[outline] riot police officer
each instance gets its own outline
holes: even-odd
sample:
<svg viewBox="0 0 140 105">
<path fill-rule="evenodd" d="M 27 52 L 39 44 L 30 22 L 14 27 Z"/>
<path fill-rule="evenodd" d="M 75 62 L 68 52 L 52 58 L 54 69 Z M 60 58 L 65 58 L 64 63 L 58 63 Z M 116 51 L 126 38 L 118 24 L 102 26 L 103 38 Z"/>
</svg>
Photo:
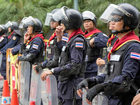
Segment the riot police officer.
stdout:
<svg viewBox="0 0 140 105">
<path fill-rule="evenodd" d="M 58 10 L 59 12 L 59 8 L 57 9 L 55 9 L 50 12 L 52 13 L 47 13 L 46 20 L 45 19 L 45 24 L 46 26 L 50 26 L 51 30 L 53 30 L 53 34 L 50 36 L 49 41 L 47 45 L 47 58 L 51 60 L 53 59 L 54 51 L 55 50 L 54 47 L 55 43 L 56 35 L 55 31 L 56 27 L 60 25 L 60 19 L 57 19 L 58 16 L 54 16 L 54 15 Z M 46 63 L 44 61 L 45 64 L 43 65 L 47 64 L 47 60 Z"/>
<path fill-rule="evenodd" d="M 3 54 L 2 61 L 2 65 L 0 71 L 1 69 L 1 73 L 5 80 L 6 78 L 6 50 L 9 48 L 11 48 L 17 45 L 20 41 L 21 35 L 18 35 L 20 34 L 15 31 L 16 30 L 18 29 L 18 23 L 16 22 L 10 22 L 9 20 L 8 24 L 7 22 L 5 26 L 8 28 L 8 32 L 11 34 L 8 36 L 8 42 L 1 50 L 0 48 L 0 52 Z"/>
<path fill-rule="evenodd" d="M 24 37 L 25 37 L 27 33 L 27 26 L 23 24 L 26 24 L 23 22 L 25 22 L 27 18 L 30 18 L 28 17 L 24 17 L 21 21 L 19 25 L 19 30 L 15 30 L 15 31 L 23 36 L 25 36 L 23 37 L 21 37 L 21 42 L 17 45 L 15 47 L 11 48 L 11 52 L 14 56 L 15 55 L 19 53 L 21 53 L 22 49 L 23 45 L 24 47 Z"/>
<path fill-rule="evenodd" d="M 59 59 L 59 66 L 50 70 L 44 71 L 41 76 L 42 80 L 46 80 L 45 79 L 47 75 L 56 74 L 58 75 L 58 96 L 60 103 L 60 105 L 73 105 L 71 104 L 78 105 L 82 105 L 80 97 L 78 97 L 75 93 L 75 89 L 77 85 L 78 82 L 80 82 L 84 75 L 84 63 L 86 51 L 86 48 L 87 46 L 85 38 L 83 37 L 83 33 L 81 29 L 80 28 L 82 24 L 82 16 L 78 11 L 73 9 L 69 9 L 65 7 L 62 7 L 61 10 L 62 12 L 58 15 L 62 16 L 61 26 L 65 28 L 66 33 L 68 33 L 68 38 L 69 36 L 68 43 L 64 46 L 63 46 L 60 58 Z M 59 43 L 58 46 L 61 42 L 61 41 L 57 43 Z"/>
<path fill-rule="evenodd" d="M 18 61 L 28 61 L 33 64 L 33 63 L 37 63 L 43 61 L 44 57 L 43 59 L 44 44 L 44 40 L 43 42 L 44 38 L 42 33 L 41 35 L 40 33 L 42 30 L 42 24 L 40 20 L 36 18 L 34 18 L 30 16 L 28 18 L 24 20 L 23 26 L 29 27 L 27 29 L 27 34 L 25 34 L 24 39 L 24 43 L 22 47 L 23 48 L 24 48 L 22 52 L 22 56 L 20 56 L 18 57 Z"/>
<path fill-rule="evenodd" d="M 87 93 L 87 99 L 89 103 L 90 103 L 95 96 L 96 95 L 100 92 L 103 92 L 108 98 L 108 105 L 131 105 L 131 102 L 136 92 L 136 87 L 140 87 L 139 83 L 140 69 L 140 45 L 138 36 L 136 36 L 133 30 L 136 28 L 139 22 L 139 12 L 135 7 L 130 4 L 126 3 L 116 5 L 112 4 L 111 3 L 105 11 L 100 18 L 101 19 L 105 22 L 110 22 L 110 24 L 113 28 L 112 29 L 112 33 L 117 35 L 119 37 L 118 38 L 115 42 L 112 49 L 111 50 L 108 54 L 108 56 L 107 69 L 106 67 L 107 72 L 106 76 L 102 76 L 102 75 L 94 77 L 95 78 L 89 78 L 83 81 L 79 84 L 77 93 L 81 96 L 81 88 L 84 87 L 89 87 L 90 88 Z"/>
<path fill-rule="evenodd" d="M 108 39 L 107 35 L 106 35 L 96 28 L 97 22 L 97 20 L 95 14 L 90 11 L 85 11 L 82 13 L 83 19 L 83 24 L 85 31 L 85 35 L 84 35 L 88 43 L 88 47 L 86 57 L 86 67 L 85 78 L 95 76 L 97 75 L 97 68 L 98 70 L 96 63 L 96 59 L 100 57 L 101 59 L 102 55 L 103 47 L 106 47 L 106 44 Z"/>
<path fill-rule="evenodd" d="M 53 46 L 51 46 L 53 51 L 53 55 L 52 59 L 49 60 L 47 59 L 43 62 L 36 66 L 35 69 L 37 71 L 39 71 L 39 69 L 49 68 L 50 69 L 58 66 L 58 62 L 61 51 L 61 49 L 63 45 L 64 45 L 66 44 L 68 40 L 67 33 L 63 33 L 63 31 L 62 31 L 63 29 L 58 29 L 60 25 L 61 21 L 61 16 L 60 18 L 59 14 L 61 10 L 59 9 L 55 10 L 57 9 L 53 10 L 54 11 L 50 13 L 53 13 L 51 17 L 50 27 L 54 29 L 55 27 L 55 31 L 54 34 L 49 38 L 52 39 L 48 41 L 53 41 L 53 45 L 52 43 Z M 62 39 L 62 44 L 63 44 L 61 47 L 57 46 L 57 41 L 59 37 Z"/>
</svg>

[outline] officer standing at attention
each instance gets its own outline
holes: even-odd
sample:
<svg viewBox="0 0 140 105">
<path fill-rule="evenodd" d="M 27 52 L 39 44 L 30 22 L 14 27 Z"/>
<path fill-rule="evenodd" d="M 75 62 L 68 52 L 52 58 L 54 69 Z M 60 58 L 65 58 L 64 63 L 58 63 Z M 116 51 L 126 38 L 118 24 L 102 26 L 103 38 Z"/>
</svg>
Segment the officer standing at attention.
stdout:
<svg viewBox="0 0 140 105">
<path fill-rule="evenodd" d="M 53 30 L 53 34 L 50 36 L 49 41 L 47 47 L 47 58 L 51 60 L 53 59 L 54 52 L 55 48 L 54 47 L 55 45 L 56 35 L 55 31 L 56 27 L 60 25 L 60 19 L 56 20 L 56 18 L 59 16 L 54 17 L 54 15 L 58 10 L 59 12 L 59 8 L 52 10 L 51 13 L 47 13 L 46 20 L 45 19 L 45 24 L 46 26 L 50 26 L 51 30 Z M 43 62 L 45 66 L 47 63 L 47 59 L 46 62 Z"/>
<path fill-rule="evenodd" d="M 40 20 L 36 18 L 34 18 L 30 16 L 25 20 L 23 21 L 26 23 L 23 23 L 23 27 L 26 27 L 24 26 L 25 24 L 28 28 L 27 29 L 27 33 L 25 37 L 24 38 L 24 43 L 22 47 L 23 48 L 22 55 L 23 56 L 19 56 L 16 63 L 19 61 L 28 61 L 32 64 L 40 62 L 42 62 L 44 58 L 43 56 L 44 46 L 44 40 L 43 42 L 44 38 L 42 33 L 41 35 L 40 33 L 42 30 L 42 24 Z"/>
<path fill-rule="evenodd" d="M 92 77 L 97 75 L 97 71 L 98 67 L 96 63 L 96 59 L 99 58 L 103 57 L 102 56 L 104 46 L 105 48 L 106 46 L 106 42 L 107 44 L 108 39 L 107 35 L 106 35 L 96 28 L 97 22 L 97 20 L 95 14 L 90 11 L 85 11 L 82 13 L 83 19 L 83 25 L 85 30 L 85 34 L 84 36 L 86 39 L 88 43 L 88 47 L 86 57 L 86 67 L 85 78 Z"/>
<path fill-rule="evenodd" d="M 44 71 L 41 75 L 42 80 L 45 80 L 47 75 L 57 74 L 58 76 L 58 91 L 59 105 L 81 105 L 82 103 L 80 97 L 79 98 L 76 94 L 75 88 L 76 90 L 77 85 L 81 80 L 84 76 L 84 63 L 85 59 L 86 51 L 87 44 L 82 31 L 80 28 L 82 24 L 82 16 L 78 11 L 73 9 L 69 9 L 65 7 L 62 7 L 61 9 L 62 13 L 60 14 L 62 17 L 61 26 L 64 27 L 66 33 L 68 33 L 68 38 L 69 36 L 68 43 L 64 46 L 63 46 L 60 58 L 59 59 L 59 66 L 50 70 L 48 70 Z M 58 43 L 60 44 L 59 41 Z M 60 41 L 61 43 L 61 40 Z"/>
<path fill-rule="evenodd" d="M 52 45 L 54 46 L 51 46 L 53 51 L 53 55 L 52 59 L 47 60 L 49 59 L 47 59 L 43 62 L 39 64 L 34 68 L 37 72 L 42 69 L 47 68 L 49 68 L 50 69 L 58 66 L 58 62 L 61 51 L 61 46 L 60 49 L 57 45 L 57 37 L 62 37 L 62 44 L 63 44 L 62 46 L 66 44 L 68 40 L 67 33 L 63 33 L 63 30 L 61 34 L 57 32 L 57 27 L 59 27 L 61 22 L 61 16 L 59 16 L 59 13 L 62 11 L 59 9 L 56 10 L 58 11 L 54 11 L 56 12 L 52 14 L 51 18 L 50 27 L 52 28 L 56 27 L 55 28 L 54 34 L 51 36 L 50 39 L 52 39 L 52 37 L 53 36 L 53 40 L 53 44 Z M 50 40 L 48 41 L 52 41 L 52 40 Z M 55 35 L 54 37 L 53 35 L 54 35 Z"/>
<path fill-rule="evenodd" d="M 14 31 L 17 30 L 18 30 L 18 23 L 16 22 L 10 22 L 9 20 L 8 24 L 7 22 L 5 26 L 8 28 L 8 32 L 11 34 L 8 36 L 8 42 L 1 50 L 0 48 L 0 53 L 4 54 L 3 55 L 2 60 L 2 64 L 0 70 L 2 71 L 0 71 L 2 75 L 4 78 L 5 80 L 6 78 L 6 50 L 9 48 L 11 48 L 17 45 L 20 41 L 21 35 L 20 35 Z"/>
<path fill-rule="evenodd" d="M 139 77 L 140 75 L 140 44 L 139 39 L 137 35 L 135 35 L 134 30 L 137 26 L 139 22 L 139 12 L 135 7 L 130 4 L 126 3 L 121 3 L 123 4 L 114 5 L 116 4 L 110 4 L 100 18 L 101 19 L 105 22 L 110 22 L 110 24 L 113 28 L 112 29 L 112 33 L 117 35 L 118 37 L 111 50 L 108 54 L 108 56 L 107 69 L 106 67 L 107 72 L 106 76 L 101 75 L 83 80 L 78 86 L 78 88 L 77 92 L 79 96 L 81 96 L 82 88 L 90 88 L 87 93 L 86 97 L 89 104 L 92 100 L 98 93 L 102 92 L 107 96 L 108 100 L 108 105 L 131 105 L 131 102 L 136 93 L 136 91 L 134 87 L 140 87 Z"/>
</svg>

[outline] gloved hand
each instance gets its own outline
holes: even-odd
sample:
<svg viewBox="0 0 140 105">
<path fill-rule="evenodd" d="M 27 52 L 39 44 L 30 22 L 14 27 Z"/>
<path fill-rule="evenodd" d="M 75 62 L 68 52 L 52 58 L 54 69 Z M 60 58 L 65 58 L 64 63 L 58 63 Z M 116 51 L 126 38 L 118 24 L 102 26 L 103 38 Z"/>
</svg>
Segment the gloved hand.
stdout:
<svg viewBox="0 0 140 105">
<path fill-rule="evenodd" d="M 107 84 L 104 88 L 104 93 L 107 95 L 121 95 L 119 94 L 123 95 L 121 94 L 128 92 L 130 89 L 131 85 L 131 81 L 127 82 L 129 81 L 124 80 L 121 84 L 119 83 L 115 83 L 111 82 L 111 81 L 107 83 Z"/>
<path fill-rule="evenodd" d="M 32 53 L 30 53 L 25 56 L 23 55 L 18 57 L 18 60 L 21 61 L 32 61 L 35 57 L 36 55 Z"/>
<path fill-rule="evenodd" d="M 39 73 L 39 71 L 43 69 L 42 66 L 41 62 L 40 64 L 38 64 L 35 68 L 36 72 Z"/>
<path fill-rule="evenodd" d="M 96 78 L 92 78 L 94 77 L 85 79 L 78 84 L 77 89 L 78 90 L 79 89 L 86 88 L 90 88 L 95 85 L 97 84 L 97 82 Z"/>
<path fill-rule="evenodd" d="M 100 84 L 98 84 L 94 86 L 90 89 L 87 91 L 87 93 L 86 97 L 89 102 L 92 102 L 93 98 L 99 93 L 105 89 L 103 88 L 107 85 L 104 83 Z"/>
<path fill-rule="evenodd" d="M 90 88 L 95 85 L 97 84 L 97 79 L 92 77 L 93 78 L 89 78 L 85 79 L 78 84 L 77 89 L 77 93 L 79 97 L 81 97 L 83 93 L 82 90 L 82 88 L 86 88 L 86 89 Z"/>
</svg>

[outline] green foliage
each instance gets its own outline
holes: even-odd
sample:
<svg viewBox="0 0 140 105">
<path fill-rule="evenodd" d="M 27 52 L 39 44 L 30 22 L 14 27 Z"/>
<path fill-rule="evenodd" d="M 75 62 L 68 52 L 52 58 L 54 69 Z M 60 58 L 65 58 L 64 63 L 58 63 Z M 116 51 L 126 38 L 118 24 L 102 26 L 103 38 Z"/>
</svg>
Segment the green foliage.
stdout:
<svg viewBox="0 0 140 105">
<path fill-rule="evenodd" d="M 70 7 L 68 8 L 73 8 L 73 1 L 75 0 L 0 0 L 0 24 L 4 24 L 8 21 L 16 21 L 20 22 L 21 19 L 26 16 L 32 16 L 40 19 L 42 22 L 44 24 L 46 16 L 46 13 L 51 11 L 56 8 L 60 8 L 65 5 L 66 6 Z M 98 19 L 98 23 L 97 27 L 103 31 L 106 32 L 107 28 L 107 25 L 101 22 L 99 19 L 100 16 L 108 5 L 112 3 L 116 4 L 120 3 L 124 3 L 125 2 L 130 3 L 138 8 L 139 8 L 140 4 L 140 0 L 79 0 L 79 11 L 82 12 L 86 10 L 87 10 L 91 11 L 95 13 Z M 47 33 L 49 29 L 48 27 L 44 27 L 44 32 Z"/>
</svg>

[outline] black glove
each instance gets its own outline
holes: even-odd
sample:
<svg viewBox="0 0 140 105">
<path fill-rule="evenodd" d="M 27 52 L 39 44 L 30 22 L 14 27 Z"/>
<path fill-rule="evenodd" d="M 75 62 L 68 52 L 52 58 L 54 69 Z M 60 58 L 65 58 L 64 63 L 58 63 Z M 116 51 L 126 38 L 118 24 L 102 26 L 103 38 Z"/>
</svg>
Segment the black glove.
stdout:
<svg viewBox="0 0 140 105">
<path fill-rule="evenodd" d="M 78 90 L 79 89 L 86 88 L 86 87 L 90 88 L 95 85 L 97 84 L 97 79 L 92 77 L 93 78 L 89 78 L 85 79 L 78 84 L 77 89 Z"/>
<path fill-rule="evenodd" d="M 99 93 L 104 90 L 104 88 L 106 84 L 102 83 L 103 84 L 98 84 L 94 86 L 90 89 L 87 91 L 86 99 L 87 98 L 91 103 L 93 99 L 98 93 Z"/>
<path fill-rule="evenodd" d="M 21 61 L 31 61 L 35 58 L 35 54 L 31 53 L 30 53 L 25 56 L 23 55 L 18 57 L 18 60 Z"/>
<path fill-rule="evenodd" d="M 42 64 L 41 63 L 37 65 L 36 68 L 35 68 L 37 73 L 39 73 L 39 71 L 43 69 Z"/>
<path fill-rule="evenodd" d="M 131 85 L 131 81 L 127 82 L 129 81 L 124 80 L 121 84 L 119 83 L 115 83 L 111 82 L 107 83 L 107 84 L 104 88 L 104 93 L 107 95 L 121 95 L 119 94 L 123 95 L 121 94 L 128 92 L 130 89 Z"/>
</svg>

